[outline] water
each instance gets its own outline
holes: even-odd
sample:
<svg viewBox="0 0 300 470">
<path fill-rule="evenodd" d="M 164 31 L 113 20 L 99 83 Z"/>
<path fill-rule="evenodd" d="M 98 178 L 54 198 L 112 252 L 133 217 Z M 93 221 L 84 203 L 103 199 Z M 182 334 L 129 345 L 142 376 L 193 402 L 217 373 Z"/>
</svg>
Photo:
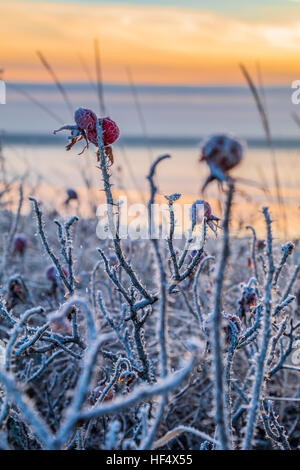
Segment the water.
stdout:
<svg viewBox="0 0 300 470">
<path fill-rule="evenodd" d="M 147 132 L 150 138 L 198 139 L 215 132 L 232 132 L 241 137 L 263 140 L 264 135 L 253 99 L 247 87 L 226 86 L 161 86 L 141 85 L 136 87 L 138 100 L 143 114 Z M 60 124 L 19 92 L 24 91 L 54 112 L 63 123 L 70 123 L 72 118 L 54 85 L 50 84 L 32 83 L 34 84 L 18 84 L 18 92 L 7 83 L 7 104 L 0 107 L 0 128 L 9 134 L 37 134 L 50 135 L 52 130 Z M 291 113 L 297 111 L 300 106 L 293 105 L 291 99 L 291 84 L 287 82 L 286 86 L 266 88 L 264 95 L 272 132 L 275 138 L 300 140 L 299 130 L 291 118 Z M 122 136 L 143 137 L 144 135 L 131 88 L 126 85 L 104 85 L 104 96 L 108 114 L 119 123 Z M 94 87 L 85 83 L 68 83 L 64 85 L 75 110 L 79 106 L 88 107 L 98 112 L 98 100 Z"/>
<path fill-rule="evenodd" d="M 21 145 L 9 145 L 4 148 L 8 169 L 11 175 L 29 172 L 31 183 L 41 182 L 41 186 L 38 190 L 38 196 L 57 206 L 65 200 L 65 188 L 72 187 L 82 194 L 82 207 L 84 207 L 87 197 L 85 190 L 84 175 L 91 180 L 96 205 L 103 200 L 103 192 L 99 191 L 102 184 L 94 153 L 91 149 L 82 156 L 78 156 L 75 149 L 67 153 L 63 147 L 46 145 L 31 146 Z M 274 175 L 270 152 L 266 149 L 253 149 L 249 148 L 242 163 L 234 172 L 234 176 L 247 182 L 240 181 L 236 198 L 235 213 L 242 223 L 257 223 L 261 217 L 259 212 L 261 205 L 268 204 L 279 218 L 274 181 Z M 163 147 L 152 149 L 155 156 L 168 152 L 172 158 L 163 162 L 159 169 L 157 178 L 159 189 L 158 193 L 162 199 L 164 195 L 178 192 L 182 194 L 182 203 L 190 203 L 200 196 L 200 189 L 208 173 L 206 165 L 199 162 L 198 148 L 183 148 L 179 147 L 169 148 Z M 111 170 L 115 194 L 124 193 L 128 196 L 130 202 L 140 202 L 147 199 L 148 186 L 146 178 L 150 163 L 150 155 L 146 147 L 122 147 L 115 146 L 115 162 Z M 291 223 L 293 236 L 299 236 L 300 170 L 300 151 L 296 149 L 281 149 L 276 151 L 276 159 L 283 198 Z M 223 197 L 213 183 L 208 189 L 205 197 L 209 200 L 218 215 L 220 210 L 219 203 Z"/>
<path fill-rule="evenodd" d="M 199 192 L 208 171 L 204 164 L 199 164 L 199 150 L 197 144 L 203 137 L 219 131 L 232 133 L 245 139 L 249 146 L 242 164 L 234 173 L 235 177 L 250 180 L 247 184 L 239 184 L 235 202 L 235 219 L 238 224 L 253 223 L 260 224 L 260 206 L 267 203 L 273 211 L 276 219 L 282 223 L 282 214 L 278 208 L 274 183 L 274 170 L 269 150 L 266 145 L 261 123 L 251 95 L 246 87 L 189 87 L 137 86 L 137 92 L 146 127 L 146 136 L 143 130 L 130 88 L 124 85 L 105 85 L 104 90 L 106 103 L 109 113 L 119 124 L 122 139 L 119 144 L 114 146 L 115 162 L 112 171 L 115 194 L 125 192 L 131 201 L 146 200 L 148 188 L 146 178 L 151 160 L 156 156 L 168 152 L 173 158 L 162 163 L 158 173 L 159 191 L 161 196 L 175 192 L 182 193 L 182 202 L 190 202 L 199 197 Z M 7 105 L 0 107 L 0 126 L 4 131 L 4 152 L 11 175 L 21 174 L 29 170 L 31 182 L 42 182 L 38 188 L 41 197 L 57 207 L 65 198 L 65 188 L 72 187 L 82 193 L 81 209 L 86 210 L 88 195 L 85 191 L 84 175 L 91 180 L 95 205 L 102 200 L 101 181 L 92 148 L 81 156 L 76 156 L 81 147 L 81 143 L 69 152 L 64 151 L 66 136 L 53 136 L 51 131 L 60 125 L 26 98 L 8 87 Z M 300 133 L 290 114 L 298 110 L 291 102 L 291 90 L 288 86 L 267 88 L 265 92 L 268 113 L 276 148 L 276 158 L 282 194 L 289 221 L 289 232 L 291 236 L 299 236 L 300 166 Z M 58 115 L 63 123 L 72 123 L 72 118 L 66 110 L 54 86 L 47 84 L 23 84 L 22 89 L 29 93 Z M 82 105 L 96 110 L 98 105 L 94 90 L 88 84 L 65 84 L 74 108 Z M 223 196 L 214 184 L 209 187 L 205 197 L 211 201 L 215 211 L 219 213 Z"/>
<path fill-rule="evenodd" d="M 114 146 L 115 159 L 114 170 L 115 181 L 129 190 L 135 189 L 136 185 L 142 190 L 146 190 L 147 185 L 146 177 L 152 158 L 168 152 L 172 158 L 164 162 L 160 167 L 159 178 L 161 189 L 167 193 L 176 191 L 195 196 L 208 173 L 206 165 L 199 162 L 199 151 L 197 147 L 156 147 L 149 152 L 147 147 Z M 21 145 L 10 145 L 4 146 L 4 153 L 7 159 L 8 168 L 11 174 L 22 173 L 29 169 L 31 177 L 39 175 L 49 184 L 54 186 L 77 187 L 83 185 L 82 172 L 83 166 L 91 173 L 93 178 L 97 179 L 96 159 L 94 151 L 95 147 L 91 148 L 81 156 L 77 154 L 81 148 L 81 143 L 68 152 L 64 150 L 64 146 L 38 145 L 33 146 Z M 235 176 L 248 179 L 258 183 L 273 191 L 274 187 L 274 179 L 271 155 L 268 149 L 257 149 L 247 148 L 242 164 L 234 172 Z M 276 149 L 276 158 L 281 184 L 286 196 L 291 199 L 300 190 L 300 149 Z M 249 193 L 257 193 L 257 190 L 250 189 Z"/>
</svg>

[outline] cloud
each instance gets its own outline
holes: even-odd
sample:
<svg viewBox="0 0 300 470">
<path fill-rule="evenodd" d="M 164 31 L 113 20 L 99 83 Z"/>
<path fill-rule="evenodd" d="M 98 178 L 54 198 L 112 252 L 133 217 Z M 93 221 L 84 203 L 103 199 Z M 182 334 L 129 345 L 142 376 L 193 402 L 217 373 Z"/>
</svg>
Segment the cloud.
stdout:
<svg viewBox="0 0 300 470">
<path fill-rule="evenodd" d="M 2 27 L 0 33 L 0 42 L 7 45 L 1 56 L 8 75 L 14 79 L 48 78 L 35 56 L 35 49 L 41 49 L 55 66 L 62 78 L 80 80 L 84 76 L 77 56 L 78 51 L 91 65 L 93 60 L 92 41 L 95 36 L 100 38 L 102 59 L 106 80 L 125 81 L 124 67 L 130 65 L 134 70 L 136 79 L 140 81 L 179 82 L 202 82 L 234 81 L 240 79 L 237 63 L 241 61 L 252 62 L 259 59 L 270 76 L 278 69 L 281 77 L 297 72 L 294 57 L 300 38 L 300 20 L 293 23 L 275 25 L 267 22 L 248 22 L 204 11 L 161 7 L 143 7 L 114 5 L 68 4 L 3 1 L 1 7 Z"/>
</svg>

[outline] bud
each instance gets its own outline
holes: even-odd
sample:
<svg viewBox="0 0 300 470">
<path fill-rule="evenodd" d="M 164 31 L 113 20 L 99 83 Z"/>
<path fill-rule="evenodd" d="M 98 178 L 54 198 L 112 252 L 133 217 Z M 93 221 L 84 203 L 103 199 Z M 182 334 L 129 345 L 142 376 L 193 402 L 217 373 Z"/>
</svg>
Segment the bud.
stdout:
<svg viewBox="0 0 300 470">
<path fill-rule="evenodd" d="M 225 342 L 227 346 L 230 343 L 232 338 L 232 328 L 231 323 L 235 326 L 236 334 L 239 335 L 241 331 L 241 323 L 239 317 L 233 314 L 225 313 L 227 312 L 221 312 L 221 323 L 222 329 L 225 334 Z M 211 338 L 213 327 L 213 314 L 211 314 L 203 321 L 203 330 L 205 334 L 208 338 L 209 342 L 211 342 Z"/>
<path fill-rule="evenodd" d="M 54 285 L 58 285 L 59 281 L 59 274 L 57 269 L 56 266 L 52 265 L 51 265 L 46 268 L 45 273 L 46 278 Z M 62 270 L 66 277 L 68 277 L 68 273 L 65 267 L 62 267 Z"/>
<path fill-rule="evenodd" d="M 243 158 L 244 144 L 232 136 L 224 134 L 220 134 L 218 135 L 214 135 L 207 139 L 202 146 L 201 151 L 200 161 L 205 161 L 209 167 L 210 171 L 210 175 L 207 179 L 202 189 L 203 191 L 210 182 L 216 179 L 221 182 L 228 181 L 228 172 L 239 164 Z"/>
<path fill-rule="evenodd" d="M 78 200 L 78 196 L 77 192 L 73 189 L 72 188 L 68 188 L 66 191 L 68 197 L 67 198 L 65 202 L 66 205 L 68 205 L 71 199 L 72 200 Z"/>
<path fill-rule="evenodd" d="M 26 286 L 21 276 L 17 275 L 10 278 L 8 282 L 6 297 L 6 302 L 8 311 L 10 311 L 13 307 L 19 303 L 26 303 L 28 296 L 28 291 Z"/>
<path fill-rule="evenodd" d="M 17 254 L 24 255 L 26 249 L 28 244 L 28 240 L 25 234 L 18 234 L 14 237 L 13 242 L 13 254 Z"/>
</svg>

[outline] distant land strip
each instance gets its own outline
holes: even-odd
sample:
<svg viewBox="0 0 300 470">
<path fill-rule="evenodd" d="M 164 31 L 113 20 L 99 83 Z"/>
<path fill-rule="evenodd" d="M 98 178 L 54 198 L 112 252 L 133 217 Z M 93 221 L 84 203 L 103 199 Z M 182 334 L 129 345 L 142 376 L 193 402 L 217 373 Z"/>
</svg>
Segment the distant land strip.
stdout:
<svg viewBox="0 0 300 470">
<path fill-rule="evenodd" d="M 149 144 L 153 147 L 176 147 L 180 148 L 197 147 L 203 138 L 199 137 L 173 136 L 149 136 L 146 143 L 143 136 L 127 135 L 129 136 L 124 136 L 115 144 L 120 146 L 120 144 L 132 147 L 142 147 Z M 19 145 L 36 146 L 40 145 L 53 146 L 60 146 L 67 142 L 67 138 L 62 136 L 56 136 L 49 134 L 2 133 L 1 140 L 3 145 Z M 273 138 L 273 144 L 275 148 L 282 149 L 300 149 L 300 139 L 292 138 L 287 139 L 278 137 L 279 138 Z M 267 148 L 268 146 L 265 138 L 245 137 L 243 139 L 247 144 L 249 148 Z"/>
</svg>

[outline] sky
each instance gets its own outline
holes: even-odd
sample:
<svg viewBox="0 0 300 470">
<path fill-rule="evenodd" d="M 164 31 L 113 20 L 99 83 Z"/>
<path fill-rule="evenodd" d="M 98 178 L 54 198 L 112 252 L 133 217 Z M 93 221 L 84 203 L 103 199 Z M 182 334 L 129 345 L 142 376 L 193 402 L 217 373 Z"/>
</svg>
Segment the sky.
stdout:
<svg viewBox="0 0 300 470">
<path fill-rule="evenodd" d="M 265 83 L 287 85 L 300 77 L 299 55 L 300 33 L 300 2 L 295 0 L 180 0 L 82 1 L 0 0 L 0 42 L 3 46 L 0 55 L 0 68 L 4 69 L 4 78 L 13 81 L 48 81 L 49 77 L 36 55 L 37 49 L 42 51 L 62 81 L 82 81 L 93 74 L 93 38 L 100 40 L 103 77 L 106 82 L 125 83 L 128 79 L 125 69 L 129 67 L 136 82 L 143 83 L 199 85 L 204 84 L 242 84 L 243 80 L 237 64 L 243 62 L 252 70 L 259 61 L 262 70 Z"/>
</svg>

